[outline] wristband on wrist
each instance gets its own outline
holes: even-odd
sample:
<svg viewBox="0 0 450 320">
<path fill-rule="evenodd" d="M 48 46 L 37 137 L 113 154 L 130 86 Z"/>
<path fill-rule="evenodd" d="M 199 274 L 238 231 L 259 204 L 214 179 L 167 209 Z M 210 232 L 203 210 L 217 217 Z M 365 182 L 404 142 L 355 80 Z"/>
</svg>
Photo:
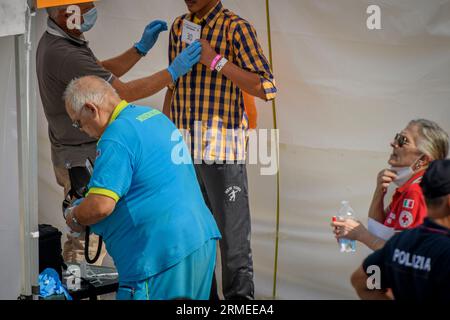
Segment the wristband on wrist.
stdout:
<svg viewBox="0 0 450 320">
<path fill-rule="evenodd" d="M 67 217 L 71 212 L 73 209 L 73 207 L 69 206 L 63 213 L 64 220 L 65 219 L 67 219 Z"/>
<path fill-rule="evenodd" d="M 78 221 L 75 216 L 73 212 L 73 209 L 71 212 L 71 216 L 72 220 L 74 223 L 75 224 L 78 226 L 82 227 L 82 226 Z"/>
<path fill-rule="evenodd" d="M 70 207 L 72 208 L 69 208 L 67 213 L 66 216 L 67 219 L 67 216 L 70 216 L 70 220 L 76 225 L 80 227 L 82 227 L 82 226 L 78 221 L 75 216 L 73 210 L 74 212 L 75 207 Z"/>
<path fill-rule="evenodd" d="M 212 61 L 210 67 L 211 71 L 215 70 L 217 64 L 221 59 L 222 58 L 220 54 L 218 54 Z"/>
<path fill-rule="evenodd" d="M 215 69 L 218 72 L 220 72 L 226 64 L 228 61 L 227 59 L 222 57 L 222 59 L 216 64 Z"/>
</svg>

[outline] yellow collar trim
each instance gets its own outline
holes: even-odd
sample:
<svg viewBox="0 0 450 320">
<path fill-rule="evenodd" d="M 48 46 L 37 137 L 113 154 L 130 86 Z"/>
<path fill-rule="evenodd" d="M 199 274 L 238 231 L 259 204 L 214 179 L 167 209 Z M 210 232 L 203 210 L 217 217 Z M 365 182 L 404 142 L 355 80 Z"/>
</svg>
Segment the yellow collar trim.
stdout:
<svg viewBox="0 0 450 320">
<path fill-rule="evenodd" d="M 123 100 L 115 107 L 115 108 L 113 112 L 109 122 L 108 124 L 111 124 L 119 115 L 129 104 L 127 101 Z"/>
</svg>

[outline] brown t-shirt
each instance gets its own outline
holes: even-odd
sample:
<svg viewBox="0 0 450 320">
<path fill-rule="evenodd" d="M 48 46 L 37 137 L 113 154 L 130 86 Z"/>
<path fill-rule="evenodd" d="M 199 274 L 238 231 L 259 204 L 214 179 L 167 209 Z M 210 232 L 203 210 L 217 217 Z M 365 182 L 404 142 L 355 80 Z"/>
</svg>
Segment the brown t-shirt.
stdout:
<svg viewBox="0 0 450 320">
<path fill-rule="evenodd" d="M 88 46 L 88 42 L 81 39 L 77 39 L 68 35 L 53 22 L 49 19 L 48 28 L 39 41 L 36 58 L 36 67 L 41 99 L 48 123 L 49 139 L 50 137 L 53 164 L 58 167 L 75 166 L 84 166 L 87 158 L 95 159 L 96 139 L 91 138 L 84 133 L 72 126 L 72 122 L 65 109 L 65 104 L 63 100 L 63 94 L 67 86 L 72 79 L 88 75 L 99 76 L 112 84 L 114 76 L 97 63 L 96 57 Z"/>
</svg>

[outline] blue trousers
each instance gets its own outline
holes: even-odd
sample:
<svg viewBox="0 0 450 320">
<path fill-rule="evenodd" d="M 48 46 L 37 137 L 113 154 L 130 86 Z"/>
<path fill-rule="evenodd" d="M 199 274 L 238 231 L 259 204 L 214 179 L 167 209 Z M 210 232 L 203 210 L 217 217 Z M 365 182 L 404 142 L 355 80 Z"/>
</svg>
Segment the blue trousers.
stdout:
<svg viewBox="0 0 450 320">
<path fill-rule="evenodd" d="M 203 300 L 208 300 L 209 298 L 213 275 L 215 267 L 216 253 L 216 239 L 211 239 L 200 248 L 177 264 L 164 271 L 145 280 L 136 282 L 120 282 L 116 297 L 117 300 L 165 300 L 180 299 Z"/>
</svg>

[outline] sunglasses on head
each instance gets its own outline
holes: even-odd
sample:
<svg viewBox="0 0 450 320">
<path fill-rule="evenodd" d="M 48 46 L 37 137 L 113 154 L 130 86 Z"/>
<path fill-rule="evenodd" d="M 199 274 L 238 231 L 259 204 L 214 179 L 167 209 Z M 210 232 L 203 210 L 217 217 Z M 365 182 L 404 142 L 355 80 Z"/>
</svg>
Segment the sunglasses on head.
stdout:
<svg viewBox="0 0 450 320">
<path fill-rule="evenodd" d="M 401 147 L 409 143 L 408 139 L 403 135 L 399 133 L 398 132 L 395 136 L 394 141 L 399 147 Z"/>
</svg>

